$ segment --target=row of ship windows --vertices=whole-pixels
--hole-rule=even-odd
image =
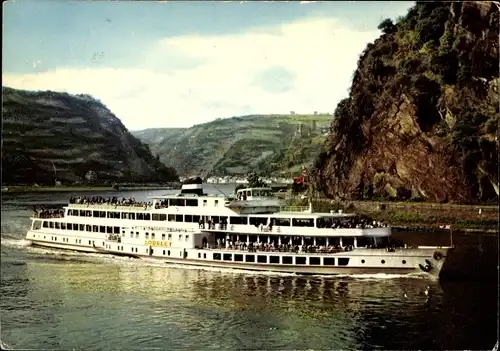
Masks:
[[[240,262],[259,263],[282,264],[294,264],[292,256],[275,256],[259,255],[240,254],[218,253],[213,253],[213,259],[218,260]],[[295,256],[295,264],[299,265],[303,265],[307,264],[307,257],[299,256]],[[323,257],[323,265],[331,266],[335,265],[335,258],[331,257]],[[321,265],[321,257],[309,257],[309,265]],[[338,265],[343,266],[348,265],[350,258],[338,258]],[[282,258],[280,263],[280,257]]]
[[[199,223],[202,216],[198,215],[166,214],[156,214],[137,212],[96,211],[84,210],[68,210],[68,216],[77,216],[103,218],[118,219],[145,220],[177,222],[195,223]],[[272,218],[272,225],[277,226],[314,227],[314,218]],[[269,218],[265,217],[229,216],[229,224],[252,225],[266,225]],[[221,223],[223,219],[227,221],[227,217],[219,216],[211,216],[212,223]]]
[[[71,223],[61,222],[56,222],[44,221],[42,225],[39,221],[35,221],[33,228],[35,230],[42,228],[40,227],[46,228],[66,230],[80,231],[95,232],[113,234],[120,234],[120,227],[116,226],[108,226],[88,225]]]

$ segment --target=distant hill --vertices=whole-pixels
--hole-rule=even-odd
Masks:
[[[307,115],[291,114],[289,115],[254,115],[221,119],[184,129],[150,129],[131,132],[137,137],[150,146],[152,152],[159,156],[160,160],[169,166],[175,167],[179,175],[186,176],[200,175],[204,176],[245,175],[252,171],[264,175],[296,174],[303,165],[310,166],[319,153],[330,125],[333,116],[326,114]]]
[[[361,55],[353,79],[349,97],[338,104],[330,134],[313,172],[316,188],[326,196],[356,199],[390,198],[395,199],[419,198],[423,200],[463,202],[498,201],[499,107],[499,7],[491,2],[418,2],[395,24],[387,18],[379,26],[383,33],[378,39],[368,45]]]
[[[118,118],[99,101],[87,95],[72,95],[50,91],[32,92],[2,87],[2,108],[3,118],[2,141],[2,183],[7,184],[46,184],[53,185],[57,179],[64,184],[84,183],[129,182],[161,182],[174,181],[178,179],[175,169],[167,167],[151,154],[149,147],[130,134]]]

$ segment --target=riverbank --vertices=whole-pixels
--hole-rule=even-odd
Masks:
[[[117,188],[110,186],[10,186],[2,187],[2,194],[32,193],[33,192],[93,192],[100,191],[104,192],[111,191],[132,191],[155,190],[168,190],[175,189],[175,187],[167,186],[121,186]]]

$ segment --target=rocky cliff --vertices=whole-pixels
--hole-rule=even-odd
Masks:
[[[387,19],[378,26],[384,33],[373,43],[369,44],[360,57],[353,79],[349,97],[338,103],[329,136],[315,164],[313,175],[315,188],[327,196],[349,199],[363,199],[385,198],[459,202],[498,201],[499,59],[499,10],[494,3],[441,3],[417,2],[407,15],[395,24]]]
[[[86,95],[73,96],[68,94],[48,91],[42,92],[31,92],[2,87],[2,109],[3,119],[2,142],[2,182],[9,184],[54,184],[57,179],[64,184],[85,183],[103,183],[117,181],[127,182],[168,181],[178,180],[175,170],[167,167],[151,154],[149,147],[131,135],[118,118],[98,100]]]

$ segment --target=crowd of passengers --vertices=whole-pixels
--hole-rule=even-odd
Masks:
[[[341,251],[350,251],[354,249],[353,245],[347,245],[342,248],[339,244],[327,245],[308,245],[286,244],[281,244],[257,242],[250,242],[250,243],[239,241],[234,242],[228,239],[227,247],[224,239],[217,239],[216,245],[213,249],[224,249],[239,250],[253,252],[261,251],[262,252],[284,252],[307,253],[333,253]],[[406,247],[401,240],[395,240],[389,244],[379,243],[376,245],[368,245],[363,247],[368,248],[385,248],[389,251],[393,251],[397,248]]]
[[[78,197],[71,197],[69,201],[70,204],[100,204],[120,206],[131,206],[144,207],[146,208],[151,206],[153,204],[150,202],[140,202],[135,200],[135,198],[126,198],[122,197],[121,199],[117,197],[105,198],[101,196],[80,196]]]
[[[155,209],[166,208],[168,208],[168,201],[167,199],[163,199],[165,200],[157,201],[155,205]]]
[[[214,230],[217,228],[220,230],[227,230],[227,224],[228,226],[227,219],[223,218],[220,219],[222,220],[218,223],[215,222],[211,219],[210,219],[206,222],[205,222],[201,219],[198,221],[200,229],[210,229]],[[218,227],[216,227],[216,224],[218,224]]]
[[[64,216],[64,210],[62,209],[37,209],[35,206],[34,211],[34,217],[41,218],[63,218]]]
[[[332,222],[324,220],[322,221],[318,220],[317,224],[318,228],[326,228],[331,227],[332,229],[347,228],[365,229],[368,228],[376,228],[387,227],[387,225],[381,222],[377,221],[373,221],[367,218],[359,217],[354,217],[349,219],[337,220],[333,220]]]

